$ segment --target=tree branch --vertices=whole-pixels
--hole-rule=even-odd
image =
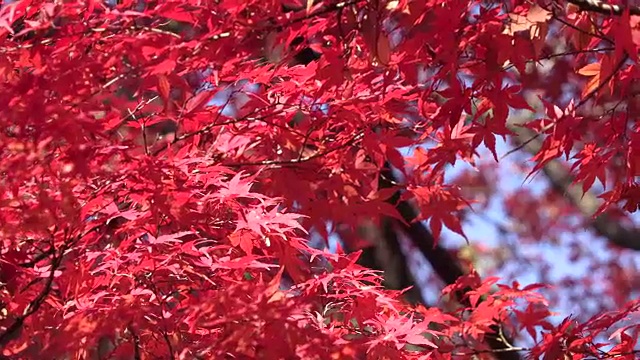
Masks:
[[[581,185],[573,183],[573,178],[570,173],[562,163],[558,160],[550,160],[542,169],[554,189],[565,196],[584,216],[591,218],[591,227],[600,235],[606,238],[612,243],[620,247],[635,250],[640,250],[640,231],[637,229],[628,229],[618,222],[606,214],[601,215],[593,219],[593,217],[599,206],[599,202],[597,196],[589,191],[583,193]],[[537,133],[529,129],[512,122],[507,127],[517,135],[514,139],[518,146],[530,153],[534,155],[538,153],[542,146],[542,140],[537,138],[533,139]]]
[[[401,226],[403,230],[409,237],[413,245],[417,247],[425,258],[427,259],[440,279],[448,285],[454,284],[457,279],[465,274],[460,266],[457,258],[436,242],[433,236],[423,223],[419,221],[413,222],[418,217],[418,213],[412,205],[406,201],[400,201],[400,191],[397,191],[388,201],[395,205],[406,224],[403,224],[396,220],[398,226]],[[493,332],[486,334],[485,338],[487,343],[492,350],[494,357],[499,360],[520,360],[521,358],[517,352],[506,350],[512,348],[510,339],[509,338],[506,345],[502,339],[500,328],[498,325],[489,326]],[[396,181],[388,163],[386,163],[385,168],[380,177],[380,188],[391,188]],[[465,306],[470,307],[471,305],[464,292],[457,294],[457,300]]]
[[[626,9],[629,11],[630,15],[640,15],[640,7],[636,6],[628,6],[628,7],[617,5],[609,4],[599,0],[566,0],[570,3],[579,7],[581,10],[595,12],[607,15],[622,15]]]
[[[0,334],[0,348],[6,346],[11,341],[12,341],[21,329],[27,318],[39,310],[40,306],[45,302],[52,288],[55,277],[55,273],[58,269],[60,267],[66,246],[63,246],[59,254],[54,257],[51,262],[50,273],[44,287],[40,292],[37,297],[32,300],[27,306],[22,314],[15,319],[12,324],[8,326],[4,332]]]
[[[407,301],[412,304],[426,304],[425,300],[422,295],[421,289],[416,283],[413,275],[409,267],[409,263],[406,256],[402,250],[399,240],[391,219],[383,217],[380,227],[372,222],[361,226],[359,230],[361,236],[371,243],[373,246],[362,249],[362,253],[357,262],[362,266],[383,272],[385,288],[397,290],[412,288],[404,294]]]

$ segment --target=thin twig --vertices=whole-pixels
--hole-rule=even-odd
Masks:
[[[529,144],[534,141],[538,138],[545,132],[550,129],[555,125],[555,123],[551,123],[546,126],[530,138],[524,141],[514,148],[508,151],[504,154],[501,156],[500,161],[505,160],[503,159],[510,155],[521,150]]]
[[[364,132],[358,132],[352,139],[345,143],[330,149],[323,151],[318,151],[310,155],[301,158],[297,158],[285,160],[267,160],[251,162],[227,163],[223,163],[224,166],[234,167],[243,166],[254,166],[285,165],[293,165],[303,163],[329,154],[344,148],[352,145],[359,140],[364,136]]]
[[[568,22],[564,20],[557,16],[553,16],[555,17],[551,18],[563,24],[568,27],[572,28],[576,31],[586,35],[595,37],[600,39],[606,41],[611,44],[614,44],[614,41],[610,39],[599,34],[593,33],[580,28],[575,25]]]
[[[523,351],[531,351],[531,348],[517,347],[512,347],[508,348],[496,349],[478,350],[470,352],[452,352],[451,355],[456,356],[471,356],[483,354],[500,353],[518,352]]]
[[[606,84],[610,82],[615,75],[622,67],[629,57],[626,53],[616,67],[605,79],[601,81],[599,85],[590,92],[573,108],[576,110],[585,104],[599,92]],[[541,136],[542,134],[550,129],[559,122],[562,118],[559,119],[559,120],[546,126],[530,138],[522,142],[517,146],[504,154],[500,160],[502,160],[509,155],[514,153],[522,149],[535,140]]]
[[[572,51],[560,53],[555,53],[544,56],[534,60],[527,61],[527,63],[536,63],[544,60],[548,60],[559,57],[567,56],[571,56],[589,53],[605,52],[609,51],[613,51],[616,49],[613,47],[608,47],[604,48],[588,49],[582,50]],[[502,69],[505,71],[509,70],[515,67],[515,64],[509,64]]]

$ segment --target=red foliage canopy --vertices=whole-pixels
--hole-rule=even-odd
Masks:
[[[621,202],[634,211],[640,203],[635,176],[639,174],[640,132],[636,127],[639,29],[632,10],[593,1],[515,1],[493,2],[450,0],[303,1],[299,0],[145,1],[58,1],[21,0],[5,4],[0,11],[0,344],[6,358],[147,359],[261,358],[268,359],[351,359],[468,358],[496,353],[484,340],[498,325],[505,333],[526,335],[520,347],[510,343],[503,351],[547,359],[634,358],[639,326],[623,320],[640,309],[638,301],[582,322],[568,318],[555,326],[546,300],[536,292],[542,285],[496,285],[498,278],[483,279],[473,270],[444,289],[444,295],[464,294],[458,305],[448,309],[408,305],[398,292],[383,289],[377,273],[356,264],[357,254],[333,254],[309,246],[310,232],[328,240],[336,225],[353,229],[382,215],[406,221],[389,199],[400,189],[403,198],[416,206],[437,240],[445,227],[464,236],[460,220],[470,200],[458,185],[445,181],[445,167],[456,162],[477,163],[479,145],[486,145],[497,161],[496,136],[512,135],[521,128],[544,140],[537,151],[535,173],[562,155],[573,156],[573,180],[586,191],[598,180],[608,185],[601,213]],[[395,168],[403,181],[382,189],[378,180],[387,163]],[[535,63],[563,56],[572,59],[549,76]],[[537,111],[537,117],[522,127],[512,125],[512,115],[523,110]],[[577,85],[578,100],[568,101],[560,84]],[[564,38],[564,52],[555,54],[548,38]],[[345,237],[342,242],[354,250],[362,239]],[[608,339],[606,331],[617,323],[618,332]],[[414,148],[410,157],[398,149]]]

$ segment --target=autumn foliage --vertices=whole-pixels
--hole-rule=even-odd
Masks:
[[[596,295],[614,300],[591,314],[557,317],[548,298],[554,284],[520,284],[512,279],[484,276],[439,244],[447,230],[474,245],[475,237],[465,231],[465,218],[485,199],[495,197],[493,169],[506,160],[497,148],[500,139],[509,139],[514,152],[531,152],[518,163],[523,177],[548,176],[552,189],[539,199],[527,192],[504,200],[509,216],[519,220],[521,244],[544,241],[555,231],[591,227],[617,252],[640,248],[640,236],[629,240],[610,226],[627,226],[640,203],[640,189],[635,180],[640,173],[639,82],[640,10],[622,4],[575,0],[502,1],[434,0],[314,1],[310,0],[64,1],[21,0],[3,3],[0,12],[0,350],[5,359],[227,359],[514,359],[635,359],[640,325],[637,281]],[[429,259],[444,283],[439,304],[407,301],[407,290],[385,287],[379,272],[360,263],[359,256],[372,245],[361,232],[363,224],[405,230],[414,250]],[[463,163],[477,168],[454,179],[445,176],[452,165]],[[437,271],[437,260],[465,273]],[[619,279],[638,277],[620,267]]]

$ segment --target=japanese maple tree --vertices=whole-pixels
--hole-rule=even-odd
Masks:
[[[632,251],[640,250],[632,214],[640,204],[640,130],[637,125],[640,29],[640,7],[592,0],[480,1],[442,0],[380,0],[58,1],[22,0],[1,3],[0,18],[0,347],[4,359],[404,359],[533,358],[550,359],[637,358],[640,310],[638,273],[632,271]],[[544,243],[549,237],[590,228],[620,262],[602,263],[587,242],[571,242],[575,258],[592,261],[595,271],[605,269],[603,290],[587,284],[555,283],[549,279],[522,285],[512,277],[485,276],[476,257],[486,253],[495,261],[506,244],[488,250],[466,231],[471,214],[483,212],[491,198],[503,203],[507,217],[519,225],[502,231],[514,235],[521,246]],[[598,300],[596,309],[558,319],[554,311],[558,285],[578,289]],[[524,180],[545,178],[547,186],[541,196],[525,189],[509,194],[499,192],[497,173],[507,163]],[[442,245],[446,234],[456,234],[467,244],[459,251]],[[424,298],[428,284],[442,286],[437,304]],[[425,266],[428,262],[439,282],[418,279]],[[474,168],[450,177],[453,165]],[[513,150],[499,154],[504,138],[509,140]],[[511,262],[525,261],[514,253]]]

